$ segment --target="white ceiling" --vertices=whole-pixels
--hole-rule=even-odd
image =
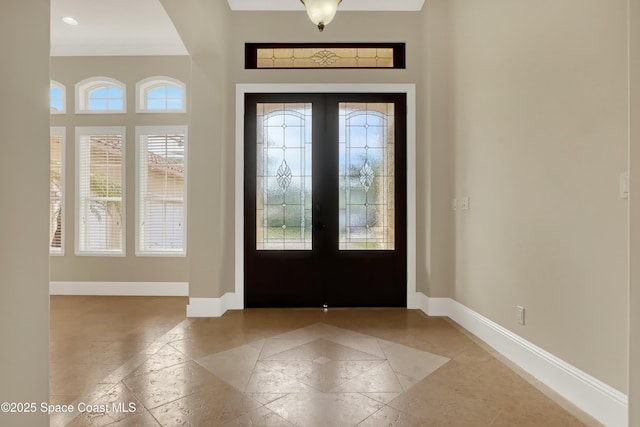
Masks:
[[[188,53],[179,35],[159,0],[51,0],[51,56],[167,55],[187,55]],[[338,10],[353,11],[420,11],[426,0],[343,0]],[[304,7],[299,0],[227,0],[231,9],[237,11],[259,10],[263,11],[296,10],[303,11]],[[64,16],[71,16],[80,23],[76,26],[71,26],[61,21]]]
[[[188,53],[172,22],[158,0],[51,0],[51,56],[148,55],[184,55]],[[80,23],[76,26],[68,25],[61,20],[65,16],[71,16]]]

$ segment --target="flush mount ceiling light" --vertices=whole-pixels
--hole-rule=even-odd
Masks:
[[[325,26],[331,22],[335,15],[338,7],[342,0],[300,0],[305,6],[307,13],[310,19],[318,28],[321,33]]]
[[[62,18],[62,21],[66,23],[66,24],[73,25],[73,26],[78,25],[78,21],[72,17],[68,16],[66,16]]]

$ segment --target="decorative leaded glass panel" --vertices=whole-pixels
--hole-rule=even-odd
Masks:
[[[257,103],[257,183],[256,206],[256,250],[312,250],[312,205],[311,201],[312,181],[312,107],[310,103]]]
[[[405,45],[401,43],[293,43],[289,44],[275,43],[246,43],[245,48],[245,67],[249,69],[283,69],[294,68],[298,69],[313,68],[405,68]]]
[[[339,236],[339,250],[391,250],[395,248],[394,234],[395,230],[394,163],[394,103],[340,103],[339,108]]]
[[[259,48],[257,52],[257,68],[393,68],[393,48],[387,48],[274,48]]]

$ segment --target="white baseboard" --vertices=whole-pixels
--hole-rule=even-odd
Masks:
[[[238,297],[236,293],[227,293],[220,298],[195,298],[191,297],[187,306],[187,317],[220,317],[228,310],[244,308],[243,301]]]
[[[50,282],[50,295],[76,295],[99,296],[189,296],[189,284],[184,282]]]
[[[419,308],[425,313],[430,316],[449,317],[451,311],[450,307],[451,307],[452,300],[449,298],[431,298],[420,292],[417,292],[417,298],[419,302]]]
[[[540,381],[606,426],[619,427],[628,426],[628,396],[613,388],[474,311],[450,298],[431,298],[419,292],[415,299],[419,308],[429,316],[447,316],[476,336]],[[50,295],[140,296],[188,296],[189,283],[153,282],[50,282]],[[187,307],[187,317],[220,317],[229,309],[243,309],[243,300],[235,293],[227,293],[220,298],[190,298]]]
[[[467,307],[450,298],[430,298],[421,293],[420,309],[429,316],[447,316],[476,336],[540,381],[606,426],[621,427],[628,425],[628,399],[626,395],[542,349],[512,332]]]

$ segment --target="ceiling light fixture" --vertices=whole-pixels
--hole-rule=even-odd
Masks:
[[[66,23],[66,24],[73,25],[73,26],[78,25],[78,21],[72,17],[68,16],[66,16],[62,18],[62,21]]]
[[[305,6],[308,15],[310,19],[318,28],[321,33],[325,26],[330,23],[336,14],[338,5],[340,4],[342,0],[300,0]]]

